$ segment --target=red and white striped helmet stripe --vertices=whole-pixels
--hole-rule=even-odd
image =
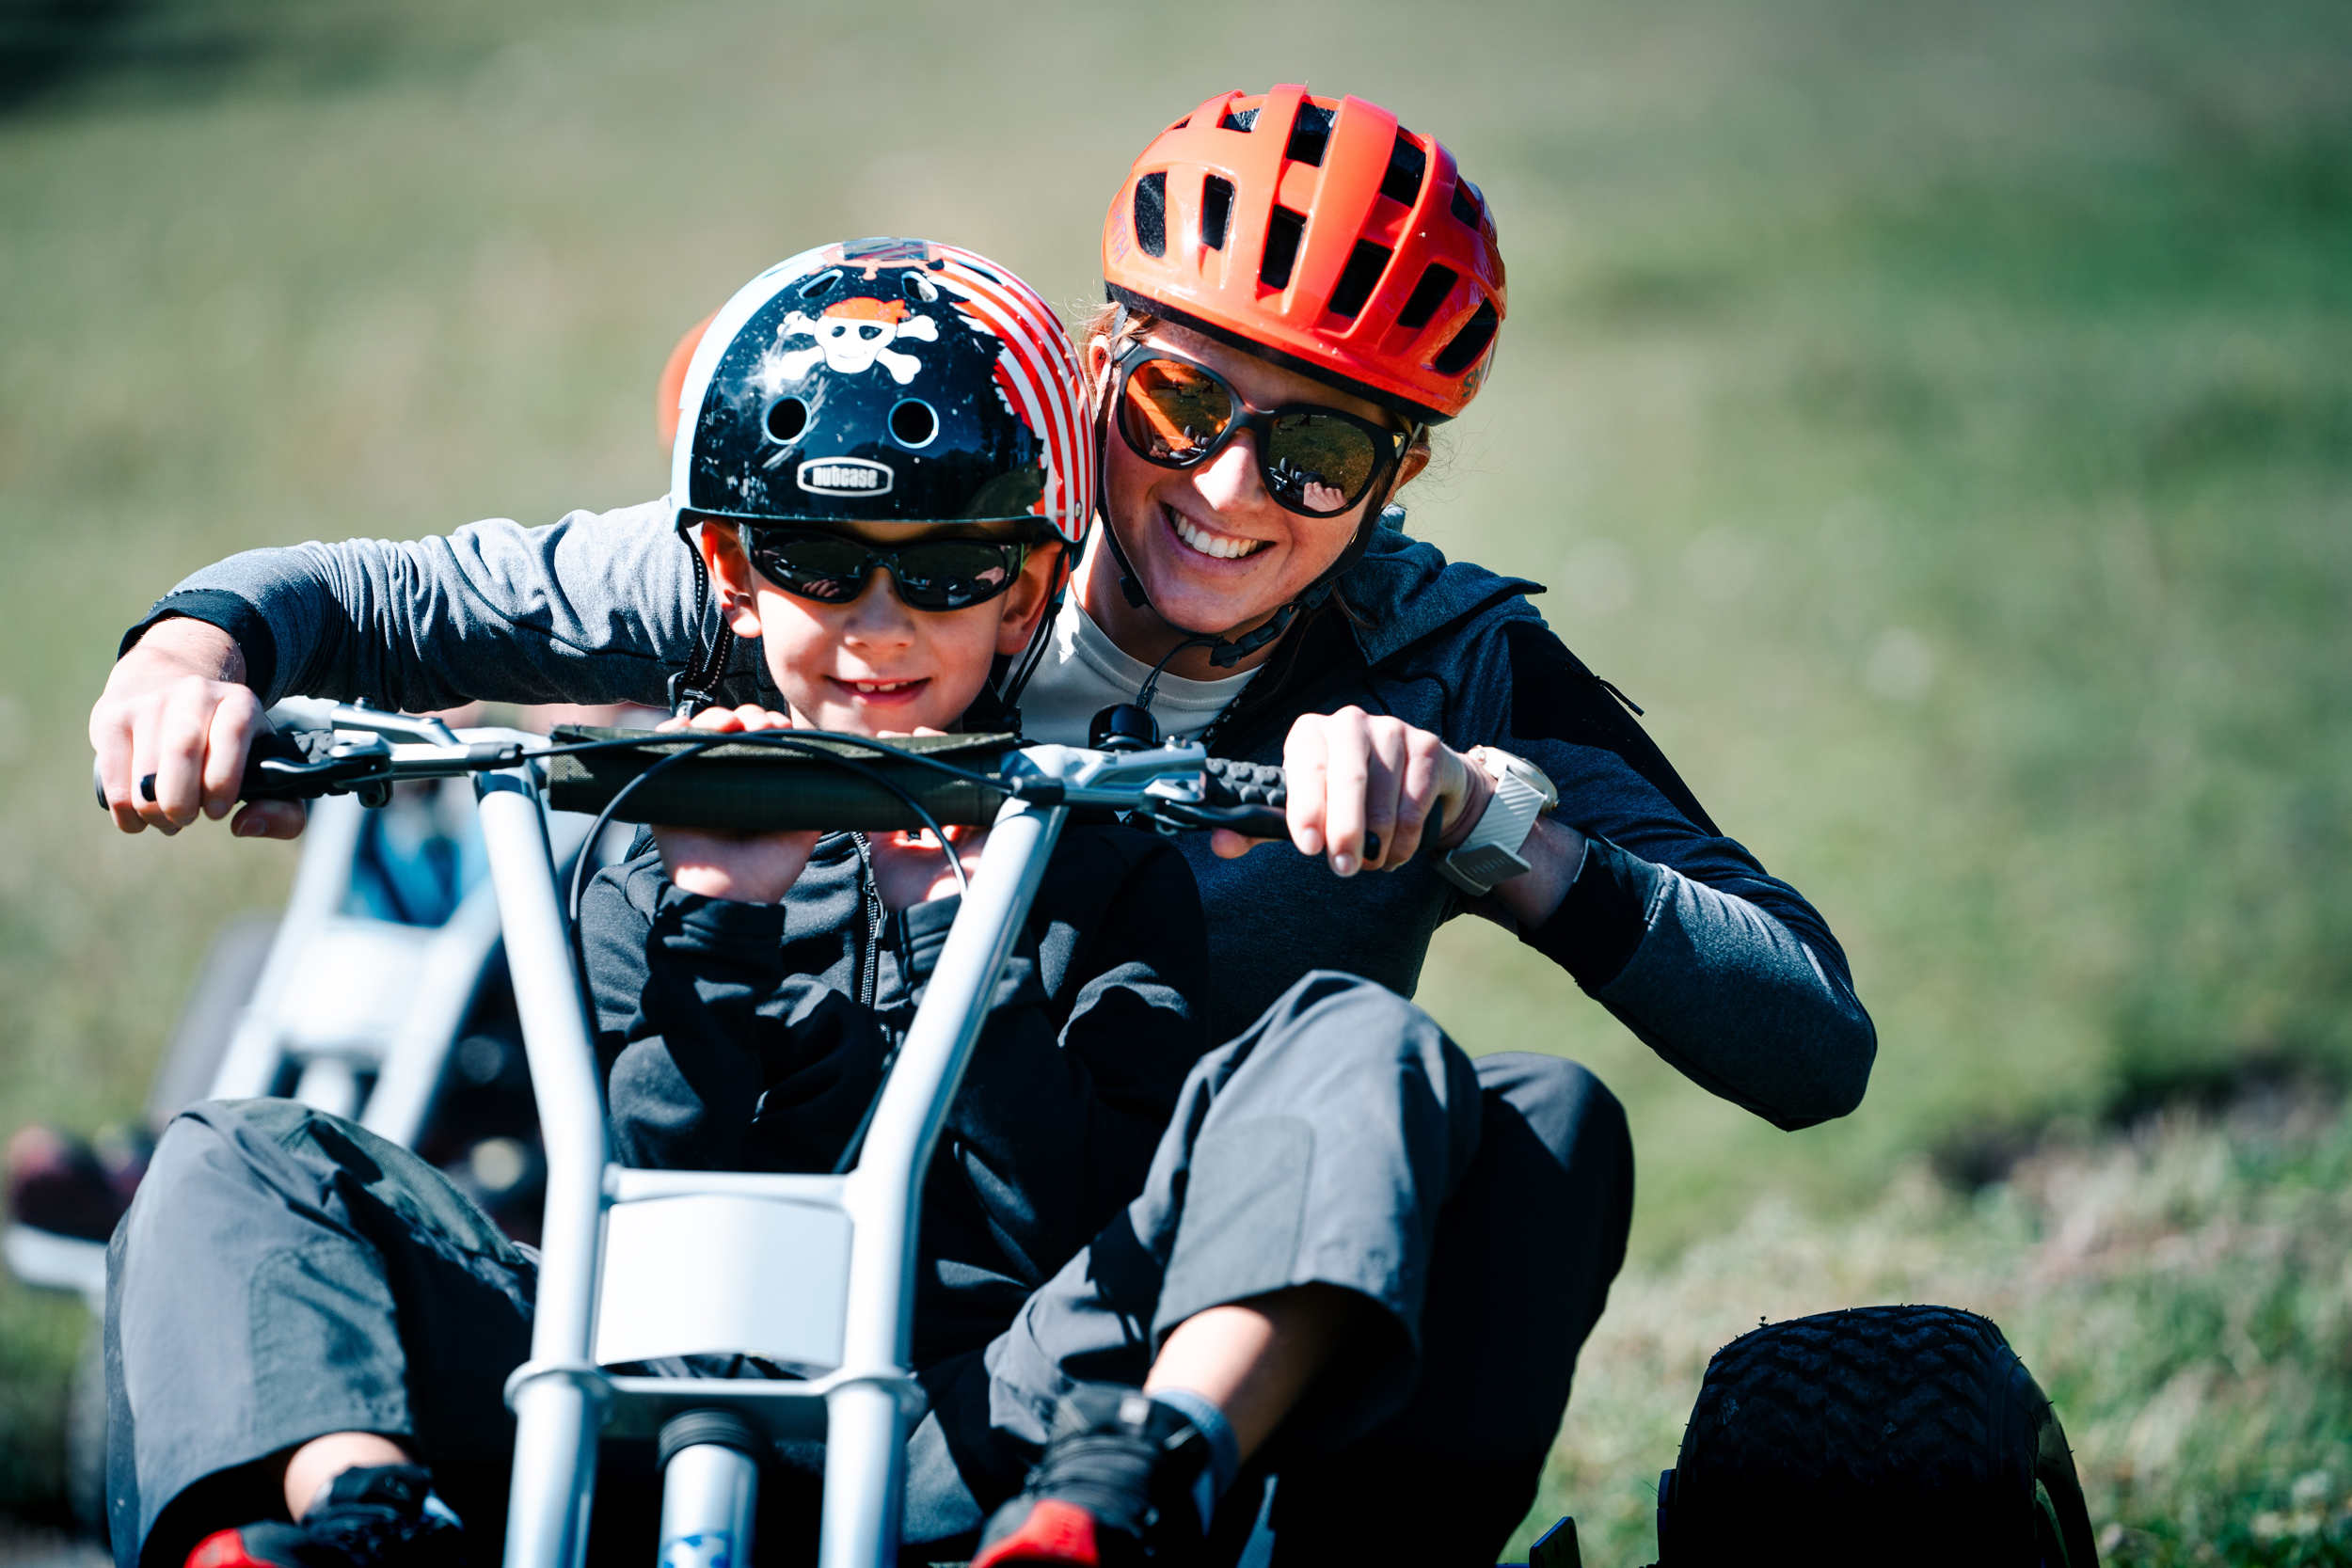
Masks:
[[[995,262],[958,247],[934,244],[931,251],[949,264],[930,277],[960,301],[967,315],[1004,343],[994,376],[1009,405],[1044,445],[1048,472],[1040,512],[1073,546],[1081,541],[1092,511],[1092,454],[1081,405],[1083,373],[1072,341],[1054,311],[1033,289]]]

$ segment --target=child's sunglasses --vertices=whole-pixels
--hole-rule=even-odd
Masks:
[[[1115,399],[1120,431],[1131,450],[1147,461],[1174,470],[1199,467],[1223,450],[1242,429],[1254,432],[1259,472],[1270,496],[1287,510],[1315,517],[1333,516],[1356,507],[1402,453],[1409,436],[1336,408],[1304,404],[1264,411],[1251,406],[1215,371],[1160,348],[1139,342],[1120,357]]]
[[[900,599],[914,609],[930,611],[958,610],[989,601],[1009,590],[1019,577],[1030,546],[1026,542],[949,538],[921,541],[882,549],[841,535],[816,531],[743,527],[745,548],[754,566],[776,586],[799,597],[832,605],[849,604],[859,597],[875,569],[887,569]]]

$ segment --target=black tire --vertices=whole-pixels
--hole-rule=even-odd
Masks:
[[[1660,1568],[1751,1562],[1778,1544],[1815,1564],[1968,1564],[1976,1568],[2096,1568],[2097,1549],[2068,1445],[2051,1403],[1993,1322],[1954,1307],[1893,1306],[1844,1310],[1762,1327],[1724,1347],[1710,1361],[1674,1469],[1661,1481]]]

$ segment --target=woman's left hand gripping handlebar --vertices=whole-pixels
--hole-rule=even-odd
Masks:
[[[1459,843],[1471,831],[1492,790],[1485,773],[1432,733],[1349,705],[1331,715],[1303,714],[1294,723],[1285,741],[1286,813],[1292,841],[1302,853],[1326,856],[1335,875],[1349,877],[1360,869],[1393,870],[1412,859],[1434,826],[1441,849]],[[1231,858],[1264,842],[1221,829],[1212,839],[1214,852]],[[1366,855],[1367,834],[1376,841],[1378,853]]]
[[[1324,855],[1336,874],[1346,878],[1360,869],[1395,870],[1411,860],[1433,832],[1438,853],[1456,848],[1474,831],[1494,793],[1486,771],[1431,733],[1350,705],[1329,715],[1301,715],[1285,739],[1286,812],[1293,843],[1304,853]],[[1586,840],[1577,829],[1555,817],[1539,818],[1519,848],[1531,870],[1497,884],[1489,895],[1471,904],[1475,911],[1521,929],[1540,926],[1558,907],[1581,864]],[[1214,852],[1230,859],[1263,842],[1221,830],[1213,838]],[[1368,834],[1379,852],[1367,856]]]

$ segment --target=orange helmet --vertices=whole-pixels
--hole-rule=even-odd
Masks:
[[[1449,420],[1468,405],[1487,374],[1505,306],[1504,270],[1488,205],[1436,139],[1403,129],[1391,113],[1359,98],[1311,99],[1302,86],[1280,85],[1260,98],[1231,91],[1211,99],[1156,138],[1135,163],[1106,216],[1102,257],[1108,297],[1361,395],[1419,422]]]
[[[671,453],[680,418],[679,404],[689,366],[703,336],[719,313],[715,310],[687,331],[675,345],[666,361],[658,385],[656,416],[658,439],[664,456]]]

